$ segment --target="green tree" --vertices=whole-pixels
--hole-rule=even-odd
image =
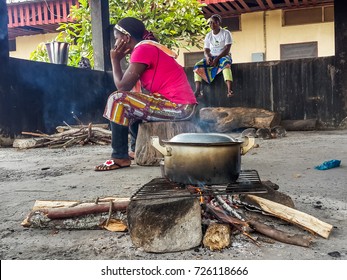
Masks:
[[[193,46],[201,47],[202,37],[207,32],[208,24],[202,13],[202,7],[205,5],[195,0],[109,0],[110,22],[111,25],[119,21],[121,18],[131,16],[142,20],[145,24],[148,30],[152,31],[161,43],[176,51],[180,48],[185,48],[188,50]],[[57,30],[60,32],[55,40],[70,43],[68,65],[73,66],[77,66],[81,57],[86,57],[94,64],[93,57],[92,32],[90,10],[88,0],[79,0],[79,7],[75,6],[71,8],[69,17],[74,20],[72,22],[62,23]],[[35,51],[31,55],[30,59],[38,61],[49,61],[44,43],[41,43]]]

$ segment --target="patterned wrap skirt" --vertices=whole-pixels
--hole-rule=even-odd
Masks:
[[[214,80],[216,76],[226,68],[230,68],[232,63],[232,59],[229,55],[223,57],[219,59],[219,63],[217,67],[212,67],[208,65],[207,66],[207,62],[206,58],[201,59],[201,60],[196,63],[193,69],[194,72],[199,75],[202,79],[208,83],[210,83]],[[213,59],[215,58],[214,56]]]
[[[103,116],[107,119],[111,121],[124,126],[128,126],[130,121],[140,120],[149,121],[160,121],[185,120],[189,119],[193,116],[195,109],[195,104],[177,104],[168,100],[159,94],[155,93],[149,94],[145,94],[141,92],[117,91],[109,95]]]

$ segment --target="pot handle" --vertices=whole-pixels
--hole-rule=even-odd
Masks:
[[[171,150],[173,150],[169,147],[167,147],[160,145],[159,138],[158,136],[151,136],[151,145],[162,154],[165,156],[171,156]]]
[[[241,148],[241,155],[244,155],[254,146],[255,142],[255,138],[253,137],[245,136],[245,141],[242,143]]]

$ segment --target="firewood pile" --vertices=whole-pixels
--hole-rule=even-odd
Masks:
[[[255,204],[246,202],[244,199],[240,199],[241,196],[234,195],[232,196],[217,196],[210,201],[202,205],[204,210],[203,221],[207,228],[203,243],[205,247],[208,247],[212,250],[219,250],[229,246],[231,241],[224,243],[220,241],[227,239],[220,229],[224,227],[230,228],[230,235],[240,233],[259,247],[260,243],[254,234],[259,234],[274,241],[306,247],[309,247],[314,240],[313,235],[297,234],[291,234],[278,229],[274,225],[272,220],[271,225],[267,224],[266,220],[263,215],[280,218],[293,223],[316,235],[317,228],[313,227],[295,219],[289,215],[285,218],[284,216],[280,217],[279,213],[275,214],[271,214]],[[254,202],[258,202],[259,197],[251,195],[245,195],[249,199],[254,199]],[[266,198],[264,201],[269,202]],[[213,230],[210,230],[211,226]]]
[[[225,241],[233,234],[239,233],[259,246],[258,239],[253,237],[254,233],[259,234],[274,241],[305,247],[309,247],[317,235],[327,239],[332,231],[333,226],[296,209],[290,196],[278,191],[278,185],[274,184],[270,181],[262,181],[268,192],[261,194],[240,194],[228,195],[200,196],[200,202],[202,209],[202,223],[206,230],[203,240],[204,247],[208,247],[212,250],[219,250],[231,245],[231,241]],[[285,232],[276,228],[279,222],[293,225],[311,234],[310,235]],[[199,192],[199,188],[190,186],[190,192]],[[226,226],[228,230],[224,230]]]
[[[49,135],[48,134],[33,132],[22,132],[22,135],[30,136],[34,137],[32,138],[16,139],[13,143],[13,147],[22,149],[29,148],[49,147],[50,148],[65,148],[77,145],[84,145],[91,144],[102,145],[106,145],[111,143],[111,132],[106,124],[94,124],[90,123],[89,125],[63,126],[56,127],[57,133]]]

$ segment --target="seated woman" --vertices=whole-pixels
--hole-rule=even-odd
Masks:
[[[198,97],[202,95],[201,86],[202,79],[208,83],[212,83],[215,77],[222,71],[224,79],[227,85],[227,96],[230,97],[233,95],[232,84],[233,79],[231,69],[232,59],[230,54],[230,50],[232,43],[232,37],[230,31],[227,30],[220,27],[222,20],[221,16],[217,14],[213,14],[209,20],[211,31],[206,36],[204,42],[204,58],[195,64],[194,69],[194,79],[196,87],[195,94]]]
[[[128,138],[129,126],[139,120],[152,121],[184,120],[192,116],[197,102],[184,70],[176,61],[176,54],[164,46],[156,42],[152,34],[146,30],[143,22],[135,18],[128,17],[119,21],[114,27],[115,46],[111,53],[113,77],[117,90],[109,96],[104,113],[104,117],[111,121],[112,139],[112,151],[111,158],[104,163],[95,167],[95,171],[108,171],[131,166],[128,152]],[[131,54],[128,68],[123,72],[121,68],[121,61],[127,54]],[[141,93],[141,85],[148,93]],[[142,82],[140,87],[138,83]]]

